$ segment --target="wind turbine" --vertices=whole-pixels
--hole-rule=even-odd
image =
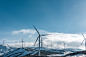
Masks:
[[[64,48],[65,50],[65,45],[68,44],[63,41]]]
[[[4,44],[5,39],[1,40],[3,41],[3,46]]]
[[[27,43],[24,43],[24,49],[26,44]]]
[[[35,45],[38,39],[39,39],[39,51],[38,55],[40,56],[40,37],[43,36],[50,35],[48,34],[44,34],[40,35],[40,34],[34,25],[33,26],[37,32],[39,36],[38,36],[34,45]]]
[[[86,48],[86,39],[84,35],[83,34],[82,32],[83,38],[84,36],[84,39],[81,44],[81,46],[84,41],[85,41],[85,50]]]
[[[22,49],[23,47],[23,43],[26,43],[23,41],[23,37],[21,43],[22,41]]]

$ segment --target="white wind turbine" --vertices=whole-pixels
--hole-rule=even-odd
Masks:
[[[68,44],[63,41],[64,48],[65,50],[65,45]]]
[[[84,41],[85,41],[85,50],[86,48],[86,39],[84,35],[83,34],[82,32],[83,38],[84,36],[84,39],[81,44],[81,46]]]
[[[21,43],[22,41],[22,49],[23,47],[23,43],[26,43],[23,41],[23,37]]]
[[[43,47],[43,39],[48,39],[46,38],[42,38],[41,36],[41,50]]]
[[[7,41],[5,39],[1,40],[3,41],[3,45],[4,45],[4,41]]]
[[[48,34],[43,34],[41,35],[38,31],[34,25],[33,26],[37,32],[38,34],[38,36],[34,45],[34,47],[36,43],[39,38],[39,51],[38,56],[40,56],[40,37],[43,36],[50,35]]]

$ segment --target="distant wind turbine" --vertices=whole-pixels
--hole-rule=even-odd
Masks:
[[[64,48],[65,50],[65,45],[68,44],[63,41]]]
[[[40,34],[34,25],[33,26],[37,32],[39,36],[38,36],[34,45],[35,45],[38,39],[39,39],[39,51],[38,55],[40,56],[40,37],[43,36],[50,35],[48,34],[44,34],[40,35]]]
[[[41,50],[43,46],[43,39],[48,39],[46,38],[42,38],[41,36]]]
[[[22,49],[23,47],[23,43],[26,43],[23,41],[23,37],[21,43],[22,41]]]
[[[86,48],[86,39],[84,35],[83,34],[82,32],[83,38],[84,36],[84,39],[81,44],[81,46],[84,41],[85,41],[85,50]]]
[[[1,40],[3,41],[3,46],[4,44],[5,39]]]
[[[26,44],[27,43],[24,43],[24,49]]]

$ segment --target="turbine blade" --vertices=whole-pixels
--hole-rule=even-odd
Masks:
[[[34,47],[36,43],[39,37],[40,36],[38,36],[35,42]]]
[[[41,34],[43,35],[39,35],[42,36],[46,36],[51,34]]]
[[[84,39],[81,44],[82,46],[82,44],[84,41]]]
[[[85,40],[85,36],[83,34],[82,32],[82,34]]]
[[[39,35],[40,35],[38,31],[34,25],[33,26]]]

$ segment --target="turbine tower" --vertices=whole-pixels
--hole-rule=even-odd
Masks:
[[[38,36],[35,42],[34,47],[36,43],[39,38],[39,51],[38,55],[40,56],[40,37],[43,36],[49,35],[50,34],[46,34],[40,35],[40,34],[34,25],[33,26],[37,32],[38,34]]]
[[[43,46],[43,40],[41,36],[41,51]]]
[[[23,43],[26,43],[23,41],[23,37],[21,43],[22,41],[22,49],[23,47]]]
[[[85,41],[85,50],[86,48],[86,39],[84,35],[83,34],[82,32],[83,38],[84,36],[84,39],[81,44],[81,46],[84,41]]]

